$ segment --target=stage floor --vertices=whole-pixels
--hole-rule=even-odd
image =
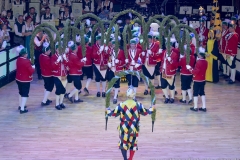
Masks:
[[[59,111],[54,108],[54,102],[52,105],[45,107],[40,106],[44,94],[43,81],[37,81],[35,76],[35,80],[31,84],[30,97],[27,103],[29,113],[20,115],[17,109],[18,105],[18,91],[16,83],[13,82],[0,89],[0,147],[0,159],[28,159],[43,159],[48,160],[52,159],[81,160],[89,159],[108,160],[122,160],[121,153],[117,146],[118,142],[118,135],[117,126],[119,123],[119,118],[109,118],[107,131],[105,131],[105,120],[104,116],[105,106],[105,98],[96,98],[95,82],[91,83],[90,94],[88,97],[79,96],[85,102],[78,104],[71,104],[65,99],[66,109]],[[137,160],[155,160],[165,158],[177,158],[181,159],[194,158],[206,158],[210,159],[223,158],[227,158],[236,159],[240,158],[240,83],[238,82],[232,85],[228,85],[222,78],[218,84],[207,83],[205,88],[208,113],[189,111],[190,105],[182,105],[178,101],[181,97],[180,90],[179,75],[176,81],[178,94],[175,99],[175,104],[163,104],[162,90],[156,90],[157,100],[157,114],[153,134],[151,130],[151,116],[141,117],[141,124],[138,142],[139,149],[136,153],[134,159]],[[148,109],[150,102],[150,96],[143,96],[144,84],[140,83],[137,96],[138,101],[142,102]],[[122,83],[119,97],[119,101],[125,100],[125,92],[127,88],[127,83]],[[53,92],[49,98],[55,102],[55,96]],[[111,102],[111,109],[116,108]],[[200,99],[198,104],[201,105]]]

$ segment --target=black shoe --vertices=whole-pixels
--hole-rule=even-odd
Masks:
[[[72,103],[74,103],[73,97],[69,97],[68,95],[68,100]]]
[[[80,94],[81,94],[81,90],[77,93]]]
[[[235,82],[230,79],[228,82],[228,84],[234,84]]]
[[[68,95],[71,93],[66,93],[64,96],[64,98],[68,98]]]
[[[50,102],[49,104],[46,100],[46,103],[42,102],[41,101],[41,106],[46,106],[50,104]]]
[[[28,110],[26,109],[22,110],[24,111],[20,110],[20,114],[23,114],[28,112]]]
[[[188,101],[188,104],[192,104],[193,103],[192,99]]]
[[[96,96],[99,97],[101,96],[101,93],[99,92],[98,91]]]
[[[164,102],[166,105],[169,101],[169,99],[167,97]]]
[[[117,104],[117,99],[113,99],[113,104]]]
[[[59,105],[54,107],[58,110],[62,110],[62,107]]]
[[[174,103],[174,99],[172,98],[170,98],[169,103]]]
[[[67,108],[66,107],[63,103],[59,105],[61,106],[60,107],[63,109]]]
[[[190,110],[197,112],[199,110],[197,108],[191,107]]]
[[[183,103],[187,104],[186,103],[186,100],[183,101],[181,98],[180,102]]]
[[[46,102],[50,103],[48,104],[52,103],[52,101],[48,99],[47,100]]]
[[[227,81],[228,81],[228,82],[232,79],[228,78],[224,80]]]
[[[160,87],[159,85],[154,88],[156,89],[161,89],[161,85]]]
[[[199,108],[199,112],[200,111],[206,112],[208,110],[206,108],[202,109],[204,108]]]
[[[145,90],[144,93],[144,95],[148,95],[148,90]]]
[[[177,93],[179,92],[175,91],[175,95],[179,94]]]
[[[74,98],[74,103],[79,103],[84,101],[80,99],[76,100]]]
[[[42,80],[42,76],[38,76],[38,80]]]
[[[18,110],[21,110],[21,107],[19,105]],[[26,106],[23,108],[26,109],[28,107]]]
[[[228,79],[230,77],[227,75],[223,75],[224,79]]]
[[[84,91],[86,96],[89,95],[89,92],[87,88],[85,86]]]
[[[219,73],[219,76],[224,76],[224,74],[223,73]]]
[[[104,92],[102,92],[102,97],[106,97],[106,93]]]

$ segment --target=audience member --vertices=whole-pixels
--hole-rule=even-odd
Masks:
[[[26,35],[25,40],[25,47],[27,51],[28,55],[29,59],[30,57],[30,44],[29,46],[30,42],[32,33],[34,31],[34,27],[32,23],[32,19],[31,16],[27,16],[25,19],[26,23],[25,24],[25,37]]]
[[[36,12],[34,7],[32,7],[28,10],[30,11],[24,15],[24,19],[26,20],[26,17],[30,16],[32,20],[33,25],[38,25],[40,22],[39,16]]]
[[[83,4],[82,8],[83,6],[83,14],[88,13],[93,13],[94,11],[94,0],[83,0],[82,6]]]
[[[23,16],[21,15],[19,15],[17,20],[14,25],[14,33],[15,31],[14,39],[14,43],[19,45],[23,45],[24,47],[24,40],[25,32],[24,34],[25,28],[25,24],[23,20]]]
[[[51,13],[49,12],[51,11],[50,8],[51,7],[47,7],[46,9],[45,7],[46,12],[43,16],[42,14],[41,21],[41,22],[44,21],[49,20],[54,21],[54,15]]]

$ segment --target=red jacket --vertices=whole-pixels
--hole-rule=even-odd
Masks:
[[[227,34],[229,34],[229,30],[228,29],[224,31],[222,31],[222,36],[219,43],[219,52],[222,53],[225,51],[226,43],[226,39],[225,39]]]
[[[176,74],[176,70],[178,66],[178,57],[177,53],[172,50],[170,55],[171,59],[170,63],[167,58],[169,56],[167,55],[166,57],[167,51],[168,50],[164,50],[162,54],[161,55],[161,60],[162,62],[160,68],[160,72],[164,74],[166,74],[166,76],[172,76]],[[166,63],[166,67],[164,69],[164,63]]]
[[[142,64],[143,63],[144,65],[147,58],[148,55],[148,62],[146,63],[151,66],[155,66],[157,63],[157,57],[159,56],[158,54],[159,48],[159,44],[155,42],[153,42],[150,47],[149,50],[151,50],[152,54],[149,55],[147,53],[147,51],[145,51],[145,56],[142,56],[143,60]]]
[[[176,53],[179,60],[180,56],[180,52],[179,48],[172,48],[172,51]]]
[[[139,49],[142,53],[143,48],[142,50],[142,47],[140,43],[137,44],[137,49]],[[127,50],[130,49],[130,44],[127,44]]]
[[[205,27],[203,29],[202,35],[204,36],[203,45],[205,45],[206,47],[208,39],[208,35],[209,29]],[[197,30],[196,31],[199,36],[200,31],[200,27],[199,27],[195,29]]]
[[[93,64],[98,65],[102,64],[103,65],[107,65],[109,57],[109,56],[110,55],[103,50],[100,54],[100,46],[98,44],[94,44],[92,48],[92,52]]]
[[[130,67],[131,66],[132,66],[134,71],[140,71],[141,70],[141,66],[143,61],[141,56],[142,54],[141,50],[137,49],[135,49],[135,55],[133,58],[131,54],[131,49],[128,49],[128,59],[129,61],[126,65],[126,67],[129,71]],[[131,62],[134,61],[136,65],[138,62],[139,57],[141,60],[141,65],[137,68],[135,68],[135,65],[132,65]]]
[[[194,55],[195,51],[195,46],[192,42],[190,45],[191,53],[191,55]]]
[[[192,74],[186,67],[187,63],[186,62],[186,56],[184,56],[184,57],[180,59],[179,63],[179,67],[181,67],[181,69],[180,74],[183,75],[192,75]],[[194,68],[195,60],[195,59],[194,55],[190,55],[190,60],[189,65],[193,68]]]
[[[240,45],[240,26],[237,26],[235,30],[235,31],[238,35],[238,42]]]
[[[196,64],[193,70],[189,70],[192,72],[193,76],[193,81],[200,82],[204,82],[205,80],[206,72],[208,64],[208,62],[204,59],[200,59],[196,61]]]
[[[92,66],[92,47],[88,46],[86,46],[86,53],[85,58],[86,56],[87,60],[84,65],[85,66]],[[82,47],[80,46],[78,46],[78,50],[77,55],[81,61],[82,57],[83,59],[82,51]]]
[[[43,77],[51,77],[52,75],[52,70],[51,61],[51,57],[43,53],[42,53],[39,58],[40,67],[41,69],[41,73]]]
[[[56,52],[51,58],[52,72],[52,74],[54,77],[67,76],[67,72],[66,67],[67,67],[66,63],[67,65],[67,61],[63,60],[63,62],[61,62],[61,61],[57,63],[57,60],[60,55]]]
[[[125,55],[123,50],[119,49],[118,52],[118,53],[117,57],[114,58],[119,60],[119,62],[117,63],[114,62],[116,68],[116,72],[120,72],[124,70],[123,69],[125,64]],[[113,52],[113,49],[112,48],[107,51],[111,51],[110,50],[112,51],[110,54],[114,53]],[[111,65],[112,64],[112,60],[110,60]]]
[[[69,55],[69,75],[82,75],[82,68],[84,65],[84,64],[78,56],[78,55],[73,52],[72,51]]]
[[[16,62],[16,80],[20,82],[31,82],[33,80],[33,76],[32,76],[34,72],[34,69],[32,68],[30,60],[27,60],[29,59],[23,57],[19,57]]]
[[[229,33],[226,37],[226,45],[224,53],[228,55],[235,56],[237,54],[238,42],[238,35],[235,31],[234,33]]]

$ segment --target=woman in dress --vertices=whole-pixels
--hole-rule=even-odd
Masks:
[[[215,38],[214,31],[212,30],[210,30],[208,35],[208,39],[206,49],[206,60],[208,63],[208,65],[206,73],[206,81],[215,83],[219,81],[218,66],[218,53],[219,55],[218,43],[216,39]]]
[[[28,55],[28,58],[30,58],[30,44],[29,46],[30,42],[32,33],[34,29],[34,27],[32,23],[31,24],[32,20],[31,16],[27,16],[25,19],[26,22],[25,27],[25,44]]]
[[[2,39],[8,43],[10,41],[10,37],[8,29],[6,24],[3,24],[0,32],[0,36],[4,38]]]

